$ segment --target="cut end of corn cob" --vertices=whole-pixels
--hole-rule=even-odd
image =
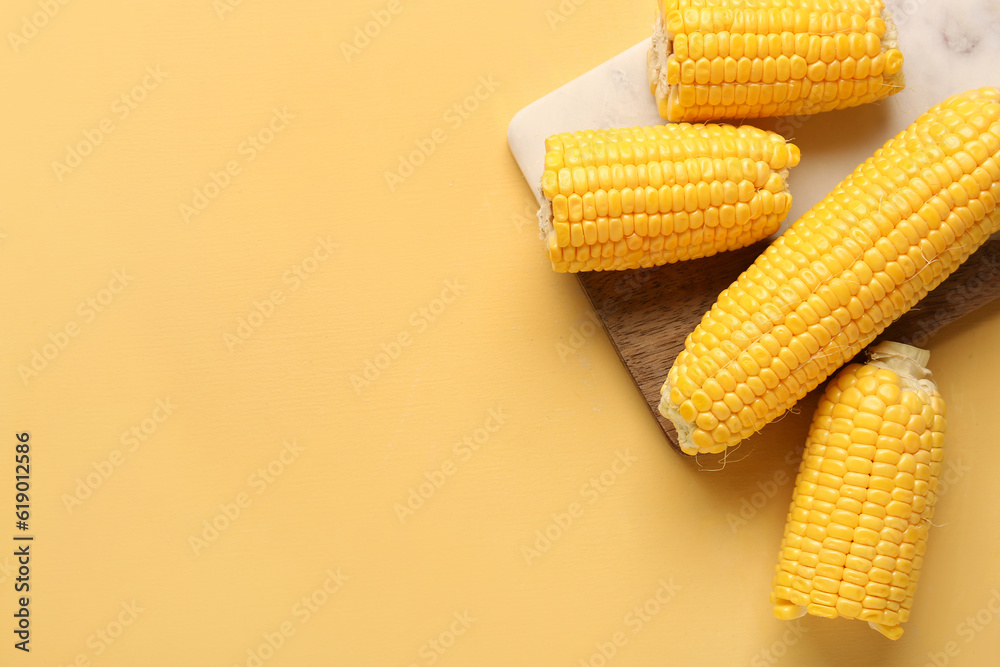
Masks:
[[[541,189],[546,199],[538,215],[553,269],[560,272],[596,271],[643,268],[713,255],[718,252],[744,247],[777,232],[793,202],[787,186],[788,169],[799,163],[799,149],[778,134],[747,126],[701,125],[681,124],[565,133],[548,137]]]
[[[774,616],[785,621],[807,614],[863,620],[893,641],[904,633],[900,624],[908,619],[923,559],[943,457],[945,405],[926,366],[928,351],[888,342],[871,349],[869,364],[848,366],[831,381],[816,410],[794,490],[771,594]]]
[[[889,142],[786,231],[725,291],[686,341],[661,390],[660,413],[675,423],[683,452],[722,452],[776,419],[867,345],[956,269],[1000,227],[1000,89],[986,88],[954,96],[930,110]]]
[[[897,27],[882,0],[772,0],[766,4],[746,0],[661,0],[647,61],[650,88],[662,117],[672,121],[694,121],[810,114],[854,106],[886,98],[903,88],[903,55],[898,49]]]

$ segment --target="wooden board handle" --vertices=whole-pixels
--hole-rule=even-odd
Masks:
[[[713,257],[654,268],[620,272],[594,272],[578,274],[578,278],[623,362],[671,445],[679,451],[677,436],[672,424],[658,413],[661,386],[677,354],[683,349],[685,339],[715,302],[720,292],[731,284],[767,246],[766,241],[744,249],[722,253]],[[944,282],[883,333],[878,340],[894,340],[918,346],[926,346],[930,338],[944,326],[1000,296],[1000,241],[988,241]]]
[[[1000,297],[1000,241],[987,241],[984,246],[971,255],[950,277],[882,333],[878,340],[892,340],[920,347],[925,346],[931,337],[942,328],[964,315]]]

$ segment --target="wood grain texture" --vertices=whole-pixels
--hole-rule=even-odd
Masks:
[[[694,329],[722,291],[746,269],[767,246],[767,241],[749,247],[699,260],[634,271],[580,273],[578,278],[625,366],[671,445],[680,452],[676,431],[670,421],[659,414],[660,388],[677,354],[683,349],[686,336]],[[962,316],[1000,297],[1000,241],[989,241],[944,282],[884,332],[877,340],[893,340],[923,347],[938,330]]]

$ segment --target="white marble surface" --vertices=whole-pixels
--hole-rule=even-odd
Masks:
[[[649,40],[645,40],[559,88],[521,110],[513,117],[508,130],[508,142],[512,153],[537,199],[541,203],[540,181],[543,172],[545,138],[559,132],[663,123],[647,84],[645,64]]]
[[[884,101],[851,109],[797,118],[749,121],[765,129],[778,129],[800,147],[803,156],[800,165],[791,171],[790,184],[795,202],[785,225],[790,224],[829,191],[882,144],[912,122],[923,111],[955,93],[985,86],[1000,86],[1000,0],[886,0],[899,28],[900,49],[904,52],[905,90]],[[544,154],[544,138],[556,132],[662,123],[647,85],[645,64],[647,39],[521,110],[510,123],[507,141],[516,160],[538,199]]]

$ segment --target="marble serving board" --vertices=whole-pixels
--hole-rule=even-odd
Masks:
[[[945,4],[930,0],[890,0],[905,58],[906,88],[881,103],[813,116],[753,120],[754,125],[781,133],[801,147],[802,161],[789,175],[794,204],[782,230],[795,220],[887,140],[906,127],[922,112],[954,93],[1000,83],[1000,75],[994,74],[1000,61],[1000,3],[996,0],[953,0]],[[765,246],[765,242],[746,249],[695,261],[636,271],[583,273],[576,276],[621,358],[670,443],[677,449],[676,434],[670,422],[658,414],[659,389],[685,338],[722,290],[742,272]],[[511,121],[508,132],[509,147],[539,203],[545,137],[558,132],[662,123],[646,80],[646,53],[650,41],[645,40],[520,110]],[[893,338],[924,346],[933,333],[956,318],[1000,296],[1000,241],[992,240],[947,281],[884,334]]]

